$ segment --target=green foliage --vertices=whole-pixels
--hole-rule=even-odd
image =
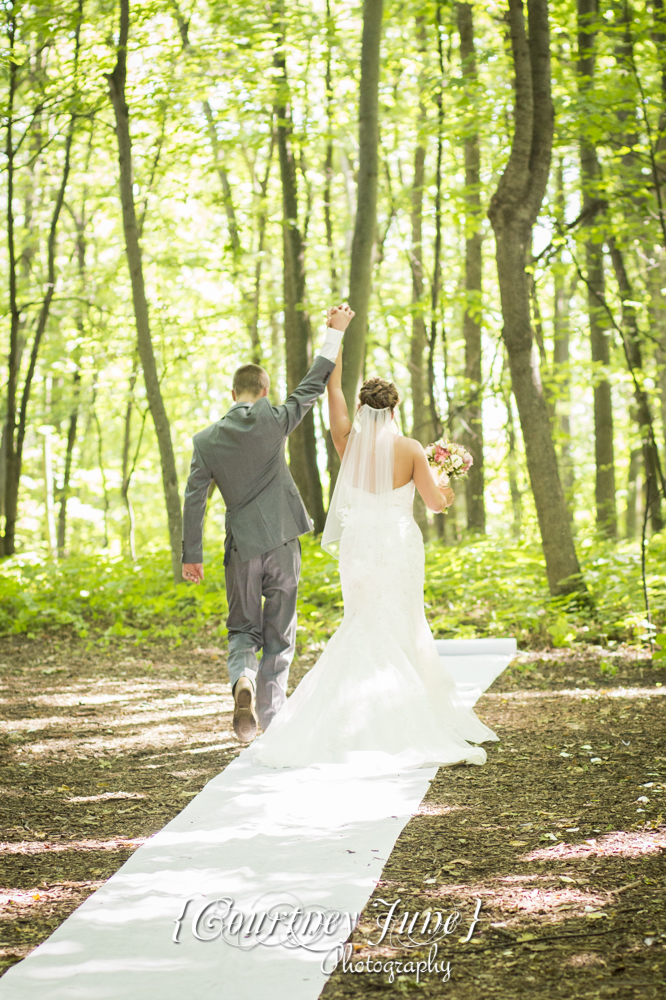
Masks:
[[[666,634],[658,634],[654,636],[654,641],[657,648],[653,652],[652,657],[653,661],[666,661]]]
[[[540,546],[533,542],[518,542],[505,538],[489,538],[449,548],[431,544],[427,550],[426,600],[431,606],[429,617],[434,631],[442,636],[466,638],[488,635],[514,635],[522,646],[568,646],[576,641],[595,642],[642,641],[646,625],[643,603],[639,546],[635,543],[615,544],[590,537],[580,540],[581,567],[595,607],[591,610],[574,599],[550,598]],[[666,610],[665,537],[661,535],[652,539],[648,551],[648,587],[654,621],[663,621]]]
[[[113,637],[141,641],[148,638],[171,638],[177,642],[190,635],[217,629],[223,624],[227,609],[221,562],[219,568],[214,565],[207,571],[204,587],[177,586],[172,582],[167,554],[159,552],[134,564],[120,558],[86,556],[72,557],[60,563],[44,562],[17,557],[3,563],[0,579],[0,630],[4,633],[33,633],[69,626],[81,637],[92,636],[107,641]]]
[[[541,552],[538,544],[488,537],[452,547],[431,542],[426,548],[426,614],[436,637],[467,638],[489,636],[515,636],[522,647],[570,646],[577,642],[612,644],[622,641],[643,644],[645,628],[638,545],[582,540],[583,568],[594,602],[594,610],[549,596]],[[120,558],[74,556],[58,564],[16,557],[3,563],[0,573],[0,630],[4,633],[36,634],[69,627],[80,636],[107,643],[115,638],[141,642],[151,638],[170,639],[176,644],[187,638],[210,636],[217,642],[224,636],[227,608],[221,555],[207,564],[203,586],[176,585],[172,582],[167,552],[161,551],[134,564]],[[302,538],[303,557],[299,604],[298,650],[317,653],[340,623],[343,607],[337,562],[321,549],[316,538]],[[648,583],[654,621],[662,628],[666,620],[666,537],[653,537],[648,550]],[[666,636],[658,634],[655,642],[666,644]],[[664,651],[656,651],[655,659],[664,658]]]
[[[612,383],[619,531],[634,537],[642,515],[639,430],[620,336],[609,336],[610,363],[590,362],[588,291],[578,271],[591,244],[603,259],[607,307],[620,325],[628,307],[636,310],[643,367],[637,376],[650,401],[658,444],[664,454],[666,403],[666,226],[653,180],[664,153],[663,32],[655,6],[604,5],[588,26],[597,32],[594,80],[579,80],[576,4],[560,1],[550,6],[555,142],[552,173],[535,236],[533,309],[545,390],[564,487],[595,612],[549,599],[535,513],[501,337],[503,320],[487,208],[508,157],[513,126],[514,74],[500,6],[473,3],[477,82],[462,72],[456,5],[386,4],[379,91],[380,119],[378,241],[369,312],[366,370],[395,379],[402,399],[397,416],[404,434],[413,429],[414,316],[439,332],[432,345],[433,396],[453,438],[463,435],[469,399],[482,399],[488,539],[428,547],[427,609],[438,636],[513,634],[524,644],[566,646],[582,639],[641,641],[646,632],[636,544],[607,545],[589,537],[595,517],[594,386]],[[0,33],[2,102],[9,112],[10,66],[16,69],[13,114],[6,118],[13,173],[20,399],[30,361],[36,323],[48,284],[48,238],[70,114],[75,125],[66,200],[57,230],[55,291],[28,402],[16,540],[23,555],[0,568],[0,630],[36,633],[46,627],[135,640],[150,633],[180,640],[205,628],[222,631],[225,613],[222,562],[208,562],[204,587],[173,586],[157,539],[166,537],[160,461],[136,349],[136,331],[117,188],[117,150],[106,76],[116,61],[117,8],[112,4],[83,5],[80,53],[73,42],[78,6],[11,4]],[[255,355],[270,373],[274,402],[286,395],[286,348],[281,327],[283,304],[282,193],[275,140],[275,56],[286,56],[294,130],[292,141],[298,191],[297,221],[306,238],[307,303],[316,351],[326,308],[347,288],[356,199],[362,4],[285,4],[283,46],[269,5],[250,0],[182,5],[155,0],[131,7],[127,95],[130,108],[136,200],[157,365],[174,444],[180,489],[187,478],[193,434],[226,412],[233,369]],[[325,641],[342,614],[336,566],[311,542],[304,543],[300,639],[314,650]],[[422,224],[423,296],[414,302],[412,233],[417,154],[425,150]],[[594,147],[601,168],[587,193],[606,208],[581,222],[580,140]],[[482,323],[482,387],[466,378],[464,313]],[[483,236],[483,293],[465,292],[465,237]],[[649,586],[656,622],[663,618],[662,541],[651,541]],[[465,144],[477,136],[481,166],[479,190],[470,190],[464,173]],[[611,237],[624,252],[632,297],[621,292],[607,250]],[[220,495],[210,500],[205,543],[221,551]],[[314,424],[325,495],[327,405],[324,398]],[[73,554],[57,566],[43,559],[56,548],[55,521],[67,498],[63,550]],[[464,537],[465,501],[462,491],[448,519],[451,536]],[[9,358],[11,307],[0,318],[0,349]],[[442,278],[432,315],[435,241],[439,240]],[[8,249],[0,253],[0,286],[11,290]],[[437,196],[437,139],[442,128],[441,193]],[[0,415],[8,413],[5,389],[1,390]]]

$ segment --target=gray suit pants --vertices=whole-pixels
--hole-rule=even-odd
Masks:
[[[225,555],[225,575],[229,613],[227,625],[229,635],[228,654],[228,670],[232,689],[241,676],[248,676],[256,686],[256,706],[260,726],[264,730],[285,701],[289,669],[295,650],[297,593],[301,561],[300,540],[295,539],[242,563],[232,541]],[[263,656],[258,664],[256,654],[260,649]]]

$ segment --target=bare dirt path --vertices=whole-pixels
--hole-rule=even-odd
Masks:
[[[496,682],[477,709],[501,737],[484,768],[441,768],[420,810],[399,839],[352,940],[352,967],[339,965],[325,989],[325,997],[402,996],[408,994],[465,1000],[492,997],[661,997],[666,995],[666,936],[663,796],[666,786],[665,673],[652,668],[643,654],[558,651],[525,655]],[[231,729],[231,701],[221,649],[216,647],[165,649],[153,644],[131,652],[87,650],[83,643],[17,639],[0,640],[2,723],[0,727],[0,969],[6,969],[37,945],[147,837],[159,829],[241,750]],[[437,961],[449,969],[447,982],[440,972],[415,972],[417,961],[427,963],[428,944],[420,932],[427,913],[458,914],[438,943]],[[406,930],[415,917],[412,941],[381,936],[375,920],[394,904],[394,933],[409,912]],[[301,658],[292,672],[295,684],[311,662]],[[482,901],[472,939],[463,943],[478,905]]]

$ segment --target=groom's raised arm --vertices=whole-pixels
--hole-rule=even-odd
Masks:
[[[328,311],[328,325],[326,329],[326,338],[318,352],[311,369],[282,406],[273,406],[273,412],[284,433],[289,435],[312,407],[316,399],[323,394],[327,383],[333,372],[344,333],[354,316],[348,305],[336,306]]]
[[[318,397],[324,393],[327,383],[334,368],[346,326],[349,321],[345,312],[344,329],[337,329],[331,326],[327,327],[325,340],[316,356],[312,366],[305,377],[282,405],[273,407],[274,414],[281,425],[285,435],[289,435],[307,414]],[[346,306],[345,310],[353,314]]]

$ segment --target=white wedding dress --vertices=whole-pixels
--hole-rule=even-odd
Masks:
[[[463,762],[481,765],[487,760],[484,748],[469,744],[499,739],[457,696],[454,681],[442,663],[424,613],[424,548],[421,532],[413,517],[414,482],[410,482],[397,489],[367,490],[352,484],[367,480],[368,453],[372,462],[371,485],[393,482],[393,445],[395,437],[385,411],[373,411],[365,405],[355,421],[356,449],[349,442],[336,488],[339,531],[327,524],[322,544],[327,545],[327,536],[339,534],[339,561],[344,607],[344,619],[313,667],[249,751],[253,762],[273,767],[297,767],[318,764],[351,764],[360,772],[392,772],[415,767]],[[379,451],[384,448],[385,468],[380,472]],[[335,519],[336,496],[328,520]]]

